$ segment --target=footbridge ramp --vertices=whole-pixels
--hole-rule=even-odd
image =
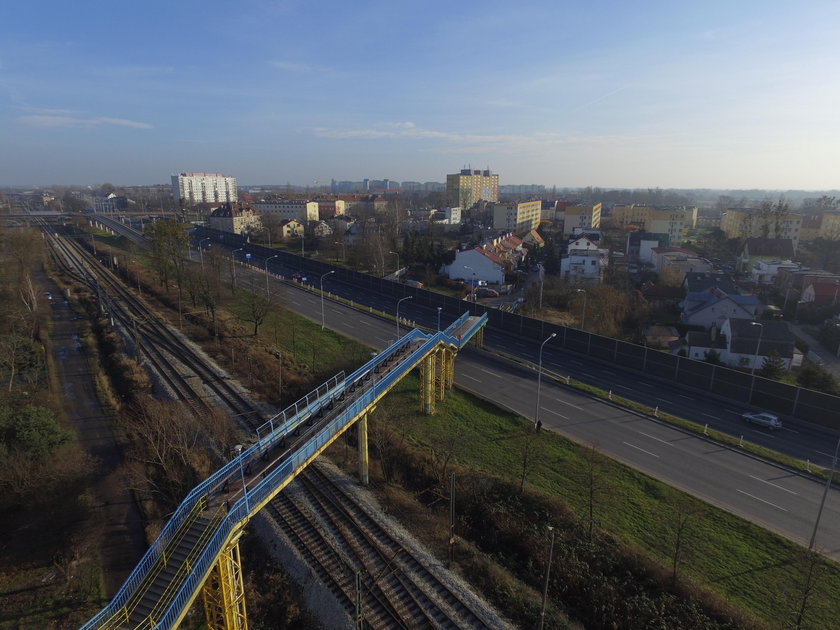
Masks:
[[[84,626],[81,630],[154,630],[176,628],[201,592],[209,628],[231,630],[248,628],[238,542],[248,521],[342,433],[355,424],[359,426],[360,478],[367,484],[367,417],[378,401],[415,367],[420,367],[422,410],[434,414],[436,403],[453,384],[455,354],[475,337],[480,342],[487,316],[475,317],[466,313],[444,330],[429,334],[415,328],[350,375],[340,373],[262,425],[257,431],[254,444],[237,448],[234,458],[197,486],[185,498],[111,602]]]

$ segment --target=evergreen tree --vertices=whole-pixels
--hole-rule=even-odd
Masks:
[[[776,350],[773,350],[765,357],[761,368],[758,374],[766,378],[776,380],[780,379],[786,372],[784,363],[779,354]]]
[[[801,370],[797,378],[797,383],[802,387],[835,395],[840,394],[836,380],[830,372],[818,365],[807,363]]]

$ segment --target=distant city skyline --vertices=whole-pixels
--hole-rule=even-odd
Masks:
[[[217,0],[99,4],[49,1],[9,4],[0,23],[0,186],[93,184],[148,185],[167,182],[171,174],[185,171],[224,172],[245,185],[323,185],[331,179],[357,181],[375,174],[398,181],[441,181],[461,168],[492,169],[505,184],[616,188],[830,190],[840,187],[837,167],[840,148],[840,6],[837,2],[719,1],[700,3],[578,3],[553,1],[457,3],[430,0],[420,3],[246,0],[228,4]]]

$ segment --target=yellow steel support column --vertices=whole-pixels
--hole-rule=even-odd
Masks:
[[[421,411],[429,415],[435,414],[435,390],[434,385],[436,360],[436,352],[431,352],[420,364],[421,390],[420,394]]]
[[[450,349],[445,350],[443,370],[445,386],[446,390],[451,390],[454,385],[454,368],[455,352]]]
[[[473,340],[478,348],[483,348],[484,344],[483,338],[484,334],[484,327],[482,326],[476,333],[473,338]]]
[[[366,486],[369,484],[369,461],[368,438],[368,413],[366,412],[357,420],[358,432],[359,476],[361,483]]]
[[[444,348],[440,348],[435,351],[435,367],[434,382],[435,396],[436,400],[441,401],[444,399],[445,391],[445,376],[446,354],[447,350]]]
[[[217,562],[211,571],[203,588],[204,605],[207,624],[210,630],[247,630],[248,626],[247,621],[241,561],[237,538],[221,553]]]

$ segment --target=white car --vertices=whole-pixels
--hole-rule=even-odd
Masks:
[[[765,412],[748,412],[742,414],[742,419],[751,423],[766,427],[772,430],[776,430],[782,428],[782,424],[778,417],[772,414]]]

